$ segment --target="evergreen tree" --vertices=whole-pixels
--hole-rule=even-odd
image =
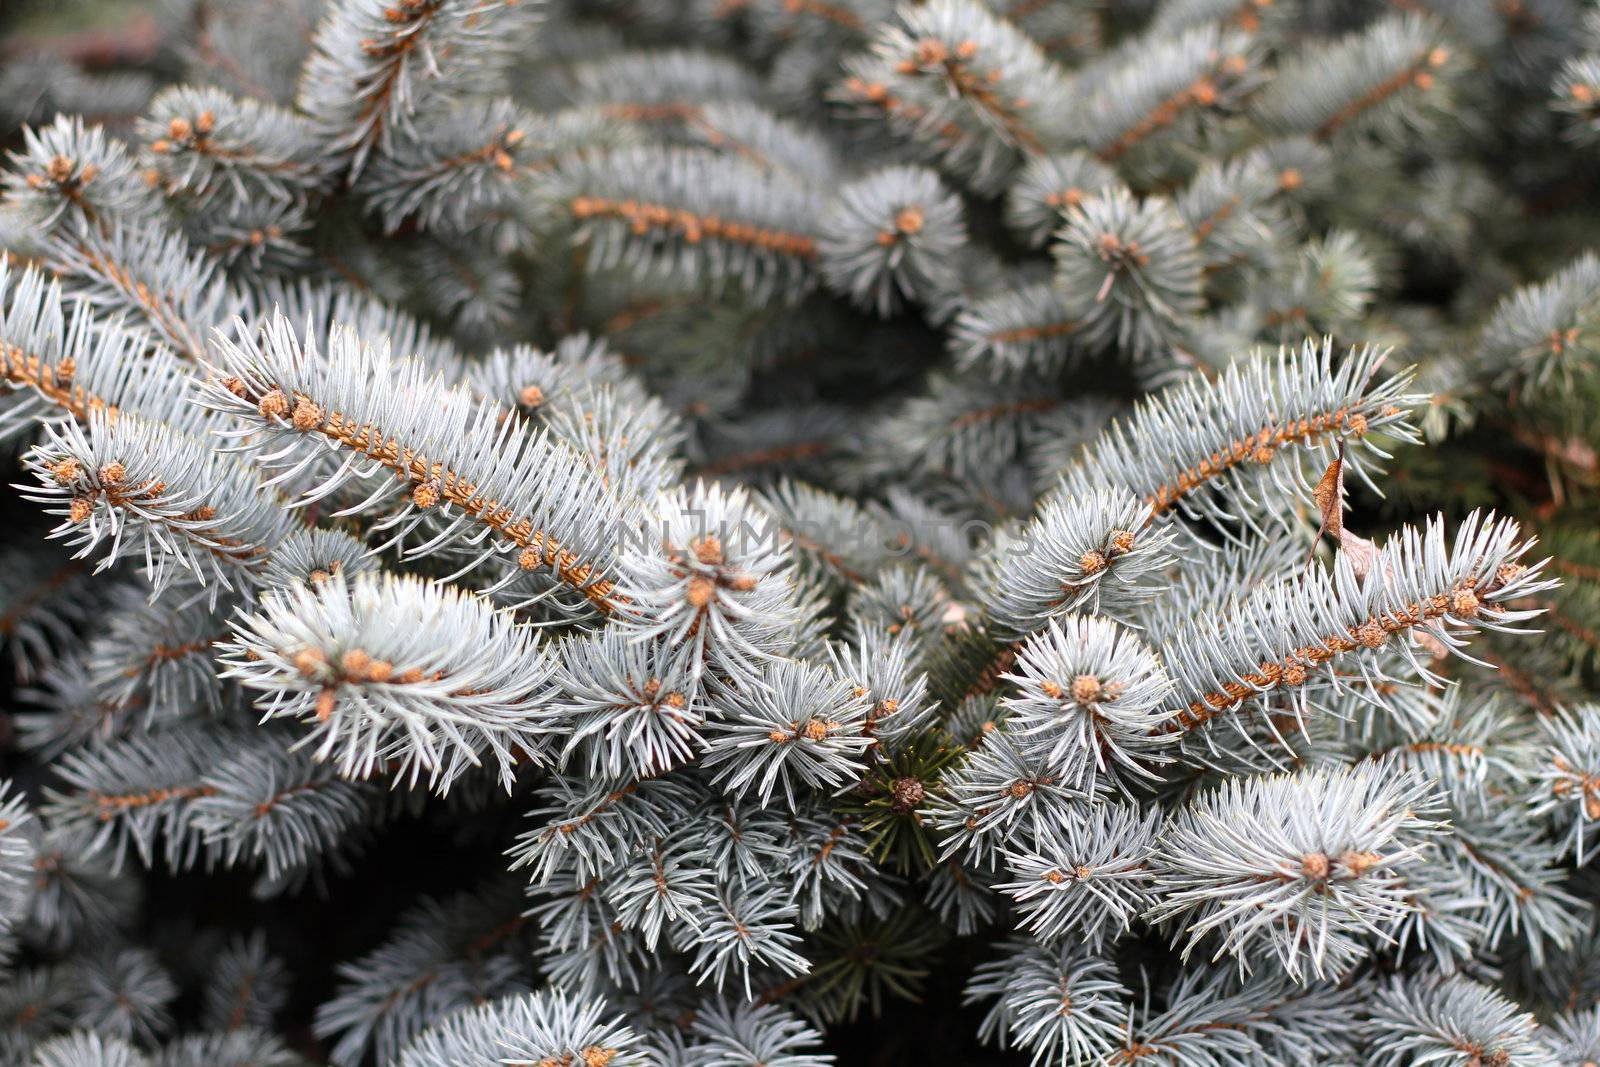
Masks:
[[[20,5],[0,15],[0,455],[7,482],[0,566],[0,1061],[42,1067],[785,1067],[890,1062],[1166,1067],[1592,1067],[1600,1057],[1600,416],[1600,14],[1582,2],[1201,0],[154,0],[111,11]]]

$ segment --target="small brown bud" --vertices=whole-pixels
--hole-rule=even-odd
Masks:
[[[691,546],[696,558],[701,564],[709,566],[720,565],[724,560],[722,544],[716,536],[706,535],[692,542]]]
[[[1033,787],[1032,783],[1021,780],[1016,780],[1008,787],[1007,791],[1011,797],[1018,799],[1026,797],[1033,791]]]
[[[527,408],[536,408],[544,404],[544,393],[538,385],[530,384],[521,389],[518,396],[520,405]]]
[[[1094,575],[1099,573],[1107,567],[1108,563],[1106,556],[1098,550],[1090,549],[1082,554],[1080,558],[1080,567],[1085,575]]]
[[[302,432],[307,432],[321,425],[322,419],[322,412],[319,406],[306,397],[302,396],[296,398],[291,417],[291,422],[295,429]]]
[[[203,136],[208,135],[213,131],[215,124],[215,114],[209,109],[201,112],[197,117],[195,121],[195,128],[197,132]]]
[[[331,688],[323,688],[319,694],[316,707],[316,718],[320,721],[327,721],[331,716],[336,704],[335,691]]]
[[[59,155],[52,158],[46,166],[46,173],[50,180],[58,184],[65,182],[71,177],[74,167],[73,160]]]
[[[111,461],[102,465],[98,471],[98,476],[101,482],[107,485],[120,485],[126,477],[126,468],[120,461]]]
[[[90,496],[79,496],[72,500],[69,510],[69,520],[73,523],[81,523],[88,519],[93,510],[94,498]]]
[[[922,207],[915,205],[910,205],[901,209],[895,216],[895,228],[901,235],[912,236],[920,232],[925,222],[925,217]]]
[[[1373,649],[1379,648],[1387,642],[1388,634],[1381,624],[1375,621],[1369,620],[1355,630],[1355,638],[1359,644],[1366,648]]]
[[[1280,188],[1286,191],[1293,191],[1299,189],[1304,181],[1303,176],[1297,168],[1285,168],[1279,175],[1278,181]]]
[[[341,657],[340,662],[341,668],[345,674],[352,676],[359,677],[364,675],[371,663],[371,656],[362,649],[349,649]]]
[[[1136,541],[1136,536],[1132,531],[1124,530],[1117,530],[1112,533],[1110,544],[1113,554],[1120,555],[1128,553],[1134,548]]]
[[[1372,852],[1358,852],[1350,851],[1340,855],[1340,862],[1354,877],[1360,877],[1381,861],[1381,856]]]
[[[389,680],[393,673],[393,665],[387,661],[381,660],[374,660],[367,669],[366,676],[369,681],[381,683]]]
[[[264,394],[258,404],[258,412],[263,418],[272,419],[282,418],[289,412],[290,408],[289,400],[281,390],[275,387]]]
[[[891,786],[892,806],[895,811],[905,813],[915,810],[925,799],[925,785],[916,777],[902,777],[894,781]]]
[[[1326,879],[1330,871],[1330,864],[1327,856],[1320,852],[1311,852],[1302,857],[1302,870],[1306,877],[1318,881]]]
[[[307,578],[311,584],[318,585],[330,579],[331,576],[327,570],[318,569],[312,571]]]
[[[231,376],[221,379],[220,385],[235,396],[243,398],[246,394],[246,388],[242,379],[236,376]]]
[[[1305,683],[1309,674],[1301,663],[1292,663],[1283,669],[1282,678],[1283,683],[1290,687],[1297,687]]]
[[[820,720],[810,719],[805,724],[801,731],[802,735],[809,741],[820,741],[828,737],[829,729],[828,724]]]
[[[49,470],[53,480],[58,484],[65,486],[70,484],[77,480],[83,473],[82,467],[76,459],[68,457],[57,461],[49,466]]]
[[[300,673],[308,675],[316,673],[326,662],[325,658],[319,650],[307,648],[296,653],[292,660],[293,665]]]
[[[943,43],[935,38],[929,37],[918,41],[916,47],[916,63],[921,66],[926,66],[945,61],[948,55],[947,49]]]
[[[661,702],[675,709],[683,709],[687,703],[686,697],[680,692],[675,691],[668,693]]]
[[[702,609],[710,603],[715,593],[715,583],[709,578],[702,576],[696,576],[689,581],[686,593],[686,600],[695,608]]]
[[[431,481],[422,483],[416,486],[412,495],[413,504],[418,508],[425,510],[430,509],[438,504],[440,499],[440,490],[437,483]]]
[[[186,118],[179,116],[170,120],[167,131],[169,138],[175,141],[183,141],[188,139],[193,131],[192,125]]]
[[[617,1054],[616,1050],[604,1048],[597,1046],[590,1046],[583,1049],[581,1053],[584,1067],[608,1067]]]
[[[1071,691],[1074,701],[1081,704],[1091,704],[1100,701],[1105,694],[1102,684],[1096,676],[1085,674],[1074,678],[1071,685]]]
[[[1369,429],[1369,422],[1365,415],[1357,413],[1350,417],[1349,422],[1350,432],[1355,436],[1360,437],[1365,435]]]
[[[1452,596],[1451,602],[1452,614],[1464,618],[1474,617],[1478,612],[1480,607],[1480,601],[1473,589],[1459,589]]]
[[[531,548],[525,548],[519,553],[518,560],[519,567],[524,570],[532,570],[537,568],[542,561],[539,552]]]
[[[1053,700],[1058,700],[1062,698],[1065,692],[1059,684],[1052,680],[1047,680],[1040,683],[1040,690],[1048,697]]]

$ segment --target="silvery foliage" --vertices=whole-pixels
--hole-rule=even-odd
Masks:
[[[389,824],[423,812],[469,822],[508,801],[528,816],[505,852],[514,877],[413,906],[372,950],[344,965],[313,1026],[335,1064],[813,1067],[832,1062],[816,1026],[915,987],[948,928],[1003,937],[966,985],[985,1039],[1051,1064],[1587,1063],[1600,1045],[1593,1010],[1542,1027],[1483,977],[1489,957],[1581,968],[1588,915],[1562,864],[1592,860],[1600,724],[1592,704],[1552,710],[1531,729],[1457,663],[1534,622],[1553,586],[1526,530],[1480,510],[1313,556],[1314,483],[1329,467],[1375,491],[1388,453],[1437,425],[1403,360],[1362,339],[1391,264],[1366,229],[1308,229],[1328,209],[1341,157],[1437,134],[1463,28],[1414,14],[1382,16],[1343,38],[1288,36],[1271,6],[1172,2],[1126,41],[1062,43],[1039,28],[1099,16],[943,0],[920,4],[627,6],[628,15],[696,44],[657,50],[528,0],[334,0],[307,33],[260,34],[305,75],[250,96],[261,56],[228,65],[236,90],[184,85],[153,95],[128,144],[76,118],[25,129],[7,171],[0,286],[0,440],[25,450],[26,496],[62,521],[52,533],[116,590],[39,610],[25,594],[4,601],[7,647],[33,682],[20,745],[52,766],[44,791],[0,794],[0,949],[34,954],[0,982],[0,1054],[41,1067],[289,1067],[300,1062],[270,1031],[293,979],[260,936],[215,951],[197,1033],[173,1035],[179,975],[128,938],[144,868],[251,871],[258,897],[319,885]],[[1476,378],[1553,403],[1593,371],[1596,261],[1589,255],[1498,304],[1467,362]],[[888,411],[745,412],[731,402],[757,374],[801,356],[875,362],[866,316],[911,322],[954,362]],[[817,424],[842,440],[826,490],[787,475]],[[1118,359],[1151,394],[1129,411],[1078,393]],[[660,368],[660,359],[732,334],[740,364]],[[785,475],[746,488],[715,437],[763,444],[750,463]],[[860,159],[827,131],[821,97],[858,126]],[[900,834],[924,860],[911,877],[888,863]],[[1125,965],[1163,940],[1180,968]],[[1567,96],[1562,119],[1581,141],[1594,118]],[[739,40],[763,70],[702,48]],[[0,573],[28,577],[46,557],[23,552]],[[389,240],[388,256],[323,221]],[[1560,77],[1586,85],[1592,62],[1573,58]],[[981,238],[1010,229],[1004,258]],[[1069,73],[1058,48],[1092,57]]]

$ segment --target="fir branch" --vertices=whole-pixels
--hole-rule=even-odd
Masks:
[[[738,157],[702,149],[641,147],[567,161],[542,184],[537,195],[548,216],[565,219],[576,227],[574,240],[587,251],[588,270],[618,267],[652,272],[687,285],[719,291],[732,282],[754,299],[778,296],[793,302],[812,288],[818,251],[816,227],[823,205],[811,186]]]
[[[1432,636],[1440,646],[1463,656],[1464,637],[1478,628],[1509,630],[1538,613],[1516,607],[1517,601],[1549,583],[1540,576],[1543,564],[1526,565],[1516,561],[1533,547],[1530,541],[1519,542],[1515,522],[1474,513],[1460,524],[1453,549],[1447,545],[1442,521],[1431,522],[1424,532],[1412,527],[1385,543],[1362,575],[1348,552],[1339,553],[1331,572],[1318,569],[1249,592],[1227,607],[1223,616],[1199,618],[1167,640],[1164,655],[1177,683],[1170,730],[1191,731],[1275,692],[1283,692],[1302,707],[1307,683],[1346,684],[1328,666],[1340,656],[1351,656],[1361,677],[1368,677],[1370,656],[1398,635],[1405,639],[1398,646],[1424,679],[1431,676],[1409,639],[1414,630]]]
[[[635,509],[595,479],[578,453],[546,432],[528,429],[498,406],[446,386],[418,362],[392,360],[386,344],[374,349],[348,330],[335,330],[328,340],[328,360],[314,336],[301,340],[281,313],[261,332],[218,342],[218,378],[206,384],[201,395],[208,406],[234,417],[242,426],[239,437],[264,431],[279,447],[258,453],[261,462],[279,471],[272,483],[296,476],[328,449],[344,454],[342,463],[299,494],[307,504],[322,498],[353,478],[384,474],[368,499],[374,502],[409,489],[406,501],[374,527],[404,549],[407,536],[418,532],[423,542],[405,550],[415,556],[451,550],[469,569],[494,559],[503,585],[520,573],[539,570],[594,609],[609,613],[618,606],[608,566]],[[564,611],[579,615],[583,608],[563,605]]]
[[[1174,533],[1154,524],[1155,510],[1120,488],[1101,488],[1079,494],[1062,493],[1046,499],[1035,518],[1015,530],[1000,532],[980,560],[976,583],[978,599],[998,637],[1016,640],[1038,631],[1046,621],[1084,610],[1118,616],[1159,594],[1154,580],[1173,560]]]
[[[317,125],[330,152],[348,158],[352,174],[359,174],[373,152],[388,153],[399,136],[410,134],[440,106],[493,83],[500,62],[517,39],[518,4],[497,0],[339,0],[317,28],[297,96],[298,107]]]
[[[1287,62],[1256,103],[1256,119],[1267,129],[1283,133],[1303,133],[1325,142],[1348,130],[1405,128],[1424,120],[1417,98],[1432,93],[1452,55],[1443,42],[1442,27],[1435,19],[1415,14],[1393,14],[1331,44],[1306,51]]]
[[[109,550],[96,569],[103,570],[122,558],[142,559],[147,576],[159,592],[181,572],[194,576],[214,602],[221,589],[236,589],[263,571],[276,545],[287,536],[293,521],[262,489],[252,470],[236,456],[218,452],[199,437],[126,415],[113,421],[97,413],[85,428],[74,422],[47,426],[45,440],[27,455],[27,467],[40,484],[24,493],[64,520],[51,534],[76,547],[80,558],[109,543]]]
[[[882,28],[871,54],[847,61],[844,94],[881,109],[892,130],[979,192],[992,192],[1002,184],[1024,154],[1037,154],[1065,146],[1065,126],[1072,116],[1068,78],[1025,34],[984,7],[966,0],[941,0],[923,8],[902,8],[897,20]]]
[[[1575,709],[1562,709],[1540,720],[1543,746],[1536,772],[1532,813],[1549,818],[1559,827],[1568,826],[1563,838],[1581,866],[1592,856],[1586,839],[1591,823],[1600,822],[1600,728],[1600,706],[1586,705]]]
[[[193,407],[181,402],[187,386],[169,350],[153,345],[144,333],[123,327],[119,320],[98,321],[83,301],[64,308],[59,282],[30,267],[16,274],[9,265],[0,262],[0,386],[30,393],[31,400],[7,408],[0,416],[0,437],[30,431],[35,422],[67,417],[86,425],[97,412],[112,420],[124,408],[185,429],[197,422]]]
[[[942,295],[960,289],[955,260],[957,250],[966,243],[966,228],[961,205],[932,172],[921,168],[889,167],[841,189],[821,224],[819,255],[823,274],[832,288],[849,295],[858,306],[874,310],[881,316],[889,316],[905,298],[929,305]]]
[[[1075,335],[1086,345],[1101,350],[1119,348],[1139,359],[1181,343],[1190,318],[1201,309],[1199,248],[1194,237],[1172,205],[1159,197],[1136,201],[1119,186],[1072,209],[1052,248],[1056,259],[1056,284],[1066,293],[1066,316],[1079,324]]]
[[[139,127],[146,143],[145,158],[166,197],[180,200],[188,211],[219,207],[235,208],[256,197],[289,204],[303,203],[325,186],[327,168],[309,121],[298,115],[262,101],[236,98],[217,89],[179,85],[154,97]]]
[[[1165,717],[1162,707],[1173,683],[1155,654],[1133,633],[1106,619],[1069,615],[1030,636],[1021,647],[1013,671],[1002,678],[1016,684],[1017,692],[1003,700],[1010,735],[1042,754],[1046,765],[1061,781],[1080,782],[1085,793],[1095,793],[1100,775],[1107,775],[1125,787],[1156,776],[1150,766],[1170,759],[1161,749],[1169,740],[1158,731]]]
[[[995,999],[979,1028],[979,1039],[996,1042],[1000,1048],[1016,1047],[1033,1052],[1032,1063],[1054,1063],[1061,1067],[1074,1063],[1097,1062],[1115,1051],[1121,1026],[1122,1002],[1128,994],[1109,963],[1080,946],[1065,946],[1052,950],[1019,936],[1005,943],[1003,957],[979,965],[965,989],[965,1003]]]
[[[193,826],[194,804],[216,790],[203,779],[238,739],[225,731],[183,727],[126,739],[113,745],[101,745],[64,755],[57,766],[64,788],[49,790],[44,811],[55,826],[89,835],[92,850],[109,852],[115,867],[120,867],[131,848],[144,866],[150,866],[159,855],[174,870],[186,869],[208,855],[202,839]]]
[[[1086,152],[1075,150],[1069,152],[1033,157],[1024,164],[1007,192],[1005,207],[1005,222],[1030,247],[1042,247],[1060,226],[1066,213],[1092,197],[1106,193],[1120,184],[1115,171]]]
[[[543,696],[554,666],[524,630],[479,597],[405,577],[362,575],[348,582],[341,573],[316,586],[292,586],[265,594],[256,613],[235,623],[237,638],[224,646],[220,658],[227,676],[260,693],[264,718],[291,718],[311,727],[301,743],[312,747],[317,760],[332,760],[343,777],[361,779],[383,770],[414,783],[425,775],[430,787],[443,794],[453,781],[491,752],[502,785],[509,788],[517,763],[544,758],[538,732],[524,705]]]
[[[1309,496],[1306,464],[1293,462],[1304,448],[1327,458],[1335,441],[1344,443],[1346,472],[1370,483],[1371,456],[1384,457],[1380,436],[1412,440],[1407,414],[1418,398],[1407,392],[1408,374],[1377,378],[1385,353],[1370,346],[1355,350],[1336,363],[1332,343],[1307,341],[1298,349],[1284,347],[1274,356],[1247,358],[1234,363],[1214,381],[1188,381],[1146,399],[1128,419],[1115,422],[1066,474],[1058,494],[1080,493],[1095,485],[1121,485],[1146,501],[1156,515],[1172,512],[1223,521],[1251,521],[1252,503],[1282,485],[1301,498]]]
[[[396,1067],[487,1067],[504,1064],[514,1067],[540,1067],[545,1064],[591,1067],[641,1067],[646,1063],[638,1037],[602,1000],[577,998],[559,990],[503,997],[466,1008],[443,1018],[402,1049]]]
[[[1174,1067],[1223,1067],[1254,1059],[1303,1067],[1356,1053],[1355,1036],[1348,1024],[1355,1002],[1355,988],[1326,983],[1298,985],[1275,973],[1240,980],[1227,971],[1196,968],[1183,973],[1167,992],[1163,1005],[1154,1004],[1148,995],[1136,1009],[1120,1048],[1108,1059],[1111,1064],[1130,1067],[1144,1063],[1170,1064]]]
[[[627,603],[616,619],[640,638],[663,638],[670,645],[690,648],[690,668],[697,679],[708,667],[743,682],[756,678],[767,663],[790,652],[799,639],[804,621],[804,608],[790,574],[794,561],[776,526],[742,490],[723,491],[720,486],[697,483],[692,489],[679,489],[658,499],[655,519],[643,527],[643,537],[631,539],[622,556],[617,594]]]
[[[1536,1021],[1505,996],[1464,976],[1424,976],[1389,981],[1379,992],[1366,1031],[1377,1067],[1395,1067],[1422,1057],[1464,1062],[1529,1064],[1542,1067],[1556,1062],[1535,1037]]]
[[[1141,41],[1142,47],[1122,66],[1101,76],[1087,108],[1083,138],[1101,162],[1117,163],[1155,137],[1166,135],[1197,111],[1226,108],[1243,96],[1254,60],[1246,34],[1212,25],[1201,26],[1169,38]]]
[[[129,225],[120,217],[105,229],[69,235],[47,244],[45,261],[62,280],[68,295],[80,297],[102,313],[123,316],[146,325],[153,334],[185,360],[198,364],[205,360],[205,332],[243,309],[243,298],[228,286],[217,261],[193,249],[183,235],[149,222]]]
[[[1292,979],[1301,980],[1302,968],[1318,979],[1335,977],[1364,955],[1415,905],[1404,881],[1407,869],[1428,862],[1422,846],[1444,826],[1430,784],[1419,777],[1382,769],[1365,768],[1228,781],[1219,791],[1199,797],[1174,817],[1154,853],[1155,885],[1162,897],[1147,913],[1153,921],[1182,920],[1184,957],[1215,935],[1215,958],[1237,956],[1241,972],[1248,971],[1257,953],[1274,959]]]
[[[53,236],[65,236],[106,228],[121,221],[144,221],[154,213],[157,201],[137,173],[135,162],[120,142],[107,136],[102,126],[85,126],[82,119],[59,115],[51,125],[40,129],[23,127],[23,151],[7,153],[12,167],[3,180],[12,208],[30,231],[29,240],[43,243]]]
[[[425,898],[407,911],[382,943],[363,957],[340,965],[336,994],[318,1007],[313,1028],[320,1038],[333,1040],[329,1059],[342,1067],[355,1067],[370,1056],[386,1064],[435,1022],[498,998],[530,992],[525,920],[519,915],[521,895],[505,882],[492,882],[479,889],[440,900]],[[452,1037],[448,1024],[437,1036],[447,1042]],[[529,1037],[542,1031],[530,1028]]]

